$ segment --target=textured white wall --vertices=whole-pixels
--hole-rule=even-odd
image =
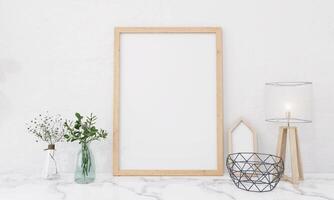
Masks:
[[[143,0],[139,1],[121,0],[60,0],[56,1],[44,0],[0,0],[0,172],[19,172],[38,173],[43,163],[45,145],[34,143],[34,139],[27,134],[24,123],[36,114],[45,110],[56,113],[60,113],[69,118],[76,111],[84,113],[94,112],[99,116],[99,125],[110,132],[112,131],[113,27],[118,26],[219,26],[223,27],[224,55],[224,79],[225,131],[242,115],[258,130],[260,152],[275,152],[277,133],[277,127],[264,122],[264,104],[263,99],[264,83],[268,81],[293,81],[302,80],[314,82],[314,124],[300,126],[301,148],[306,172],[334,172],[334,162],[332,158],[334,137],[332,125],[334,118],[334,96],[332,88],[334,84],[333,74],[334,70],[334,2],[330,0],[317,1],[305,0],[291,1],[287,0],[281,1],[255,0],[250,1],[204,0],[200,1],[188,0]],[[93,144],[98,172],[111,172],[111,136],[107,141]],[[73,170],[78,145],[62,144],[57,147],[63,171],[69,172]]]

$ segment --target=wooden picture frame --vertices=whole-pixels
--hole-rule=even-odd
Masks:
[[[222,72],[222,37],[221,28],[217,27],[116,27],[114,34],[115,39],[114,48],[114,89],[113,112],[113,174],[117,176],[212,176],[223,175],[224,164],[223,153],[223,93]],[[121,169],[121,147],[120,140],[122,133],[121,124],[121,93],[122,95],[121,86],[121,51],[122,47],[121,40],[122,34],[173,34],[171,35],[180,34],[188,35],[195,34],[193,35],[204,34],[214,34],[215,42],[215,49],[214,53],[215,59],[215,77],[213,81],[215,81],[215,108],[216,108],[214,116],[215,120],[215,130],[213,134],[216,139],[215,144],[216,147],[215,152],[215,165],[214,169]]]
[[[243,119],[241,118],[236,122],[228,132],[228,150],[229,154],[233,153],[242,152],[257,152],[257,135],[255,131],[250,125],[250,124]],[[245,128],[249,130],[241,130],[241,135],[239,134],[238,138],[240,142],[238,143],[242,143],[243,142],[245,144],[239,144],[239,146],[246,145],[248,146],[239,148],[239,149],[243,149],[241,151],[233,148],[236,145],[232,145],[236,142],[234,142],[233,133],[238,130],[237,129],[241,127],[241,125],[244,125],[244,129]],[[246,134],[251,134],[250,136]],[[244,132],[247,131],[248,131],[248,133]]]

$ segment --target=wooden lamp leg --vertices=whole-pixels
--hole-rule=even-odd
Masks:
[[[299,172],[299,180],[304,180],[304,174],[303,169],[301,156],[299,143],[299,139],[297,131],[297,128],[296,130],[296,143],[297,151],[298,157],[297,155],[298,160]]]
[[[280,127],[279,138],[278,137],[277,151],[277,155],[283,159],[284,161],[285,159],[286,150],[287,136],[287,129],[286,129],[282,127]]]
[[[286,149],[287,141],[287,137],[289,137],[290,147],[292,173],[292,177],[288,177],[287,175],[283,175],[283,180],[287,180],[295,184],[304,179],[300,153],[298,137],[297,128],[295,127],[280,127],[280,131],[278,140],[277,151],[277,155],[283,159],[285,162]],[[286,164],[285,167],[287,167]]]

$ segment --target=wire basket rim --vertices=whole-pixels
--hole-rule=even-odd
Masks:
[[[271,156],[279,159],[283,161],[282,158],[276,155],[265,153],[251,152],[235,152],[237,153],[232,153],[228,154],[228,157],[226,158],[233,156],[233,155],[244,154],[254,154],[267,156]]]

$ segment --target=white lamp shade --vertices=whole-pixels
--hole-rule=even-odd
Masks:
[[[266,121],[270,122],[287,123],[308,123],[312,122],[311,114],[312,94],[312,82],[273,82],[271,83],[265,83],[265,107]]]

